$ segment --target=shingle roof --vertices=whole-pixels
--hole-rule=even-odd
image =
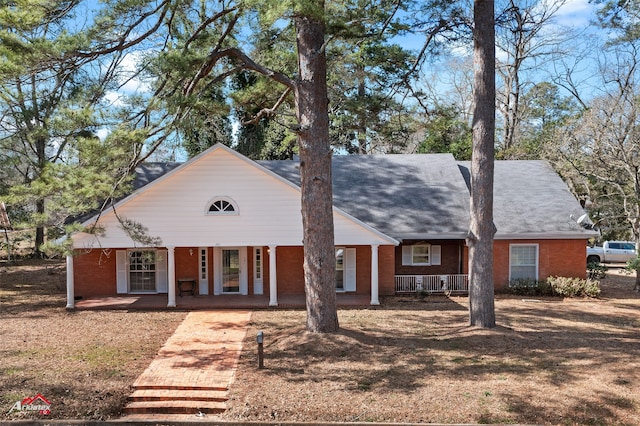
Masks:
[[[144,186],[169,172],[183,164],[178,162],[149,162],[138,165],[135,170],[136,177],[133,183],[133,190],[136,190]]]
[[[588,238],[598,233],[585,229],[577,223],[577,219],[585,213],[578,201],[560,177],[546,161],[534,160],[504,160],[495,162],[494,183],[494,220],[497,230],[496,238],[508,239],[519,238],[548,238],[570,236]],[[460,169],[469,186],[469,162],[460,162]]]
[[[469,224],[469,162],[456,162],[451,154],[422,154],[398,155],[333,156],[333,197],[335,206],[366,224],[395,239],[465,239]],[[576,221],[584,212],[579,203],[562,180],[546,161],[495,161],[494,219],[497,229],[496,238],[588,238],[596,233],[578,226]],[[134,190],[139,188],[178,167],[181,163],[150,163],[138,167]],[[257,161],[257,164],[299,186],[300,180],[297,160]]]
[[[468,230],[469,214],[469,194],[453,156],[449,154],[417,154],[405,155],[334,156],[332,169],[334,205],[370,226],[396,239],[464,238]],[[257,161],[264,167],[296,184],[300,184],[297,161]]]

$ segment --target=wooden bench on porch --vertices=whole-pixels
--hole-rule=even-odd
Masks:
[[[190,292],[192,296],[196,296],[196,278],[178,278],[177,281],[179,292],[179,296],[182,297],[184,293]]]

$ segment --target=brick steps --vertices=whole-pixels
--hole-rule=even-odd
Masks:
[[[219,312],[195,311],[189,314],[163,346],[147,368],[133,383],[133,391],[124,409],[125,419],[140,419],[157,420],[183,417],[193,420],[193,416],[201,417],[226,411],[228,398],[228,387],[232,381],[250,316],[250,312],[229,311]]]
[[[133,386],[135,390],[164,390],[187,391],[211,391],[226,392],[229,388],[222,386],[195,386],[157,385],[140,385],[134,384]]]
[[[181,400],[160,400],[156,401],[143,401],[131,402],[126,406],[124,411],[126,415],[141,414],[195,414],[199,413],[210,414],[221,413],[226,410],[226,403],[217,401],[203,401]]]
[[[150,401],[178,401],[182,400],[187,401],[211,401],[224,402],[228,400],[226,390],[212,390],[206,389],[194,390],[172,389],[136,389],[129,398],[129,401],[133,402]]]
[[[128,415],[143,414],[197,414],[199,413],[208,414],[223,413],[226,409],[227,394],[226,390],[212,389],[181,389],[173,387],[168,387],[160,389],[136,389],[129,398],[129,402],[123,412]]]

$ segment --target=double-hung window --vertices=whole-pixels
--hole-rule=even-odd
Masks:
[[[129,287],[131,292],[139,292],[156,291],[156,252],[152,250],[137,250],[128,252],[129,260],[128,264],[129,274]]]
[[[441,245],[423,244],[417,244],[413,245],[406,245],[402,247],[402,264],[412,266],[423,266],[440,265],[441,249]]]
[[[538,280],[538,244],[510,244],[510,281],[520,279],[527,279]]]

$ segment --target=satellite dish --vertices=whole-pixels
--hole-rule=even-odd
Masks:
[[[588,214],[584,213],[586,214],[581,215],[576,221],[579,225],[585,228],[591,228],[593,225],[593,223],[589,217]]]

